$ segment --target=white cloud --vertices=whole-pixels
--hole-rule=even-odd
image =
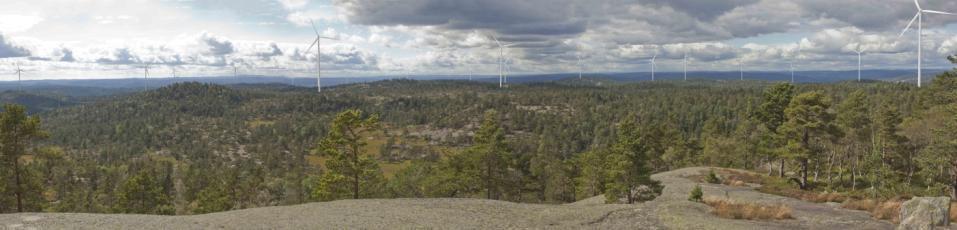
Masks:
[[[0,33],[13,33],[25,31],[31,28],[42,21],[44,19],[38,15],[1,14],[0,15]]]

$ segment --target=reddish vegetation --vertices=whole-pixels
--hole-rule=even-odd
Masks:
[[[792,219],[791,210],[789,207],[781,204],[769,205],[746,203],[741,203],[719,198],[711,197],[704,197],[704,203],[712,207],[712,213],[722,218],[737,219],[760,220],[769,220]]]

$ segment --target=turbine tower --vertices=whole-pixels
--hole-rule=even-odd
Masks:
[[[864,53],[864,49],[861,48],[860,45],[858,45],[856,50],[853,51],[858,54],[858,81],[859,83],[862,79],[861,77],[862,59],[862,54]]]
[[[19,63],[15,63],[16,67],[15,73],[17,74],[18,78],[18,91],[22,91],[21,74],[27,71],[25,71],[20,67]]]
[[[794,69],[793,62],[791,62],[792,63],[789,63],[790,69],[791,79],[790,81],[793,85],[795,77],[794,76]]]
[[[580,54],[575,56],[577,56],[577,64],[579,67],[579,80],[582,80],[582,76],[583,68],[584,68],[581,55]]]
[[[501,43],[495,36],[491,36],[491,37],[496,43],[499,47],[500,51],[499,64],[499,86],[500,88],[504,87],[504,83],[506,75],[505,74],[505,48],[515,45],[515,43],[511,43],[505,44]]]
[[[685,52],[683,60],[684,65],[684,80],[687,81],[687,65],[688,63],[687,52]]]
[[[743,75],[743,62],[740,57],[738,59],[738,63],[740,76],[739,80],[743,81],[744,80]]]
[[[902,37],[910,28],[916,19],[918,23],[917,42],[918,40],[917,67],[917,86],[921,88],[922,68],[922,17],[923,13],[939,14],[950,15],[956,15],[948,12],[937,11],[931,10],[924,10],[920,5],[918,0],[914,0],[915,5],[917,9],[917,13],[916,14],[901,33],[898,38]]]
[[[148,87],[148,80],[150,65],[149,63],[148,63],[143,66],[144,70],[144,83],[143,87],[144,91],[146,91]]]
[[[312,46],[316,46],[317,50],[316,62],[317,68],[317,92],[321,92],[321,59],[320,61],[321,53],[321,39],[337,40],[338,39],[327,37],[321,36],[318,32],[313,21],[310,21],[316,35],[316,37],[312,44],[305,51],[311,50]]]
[[[655,62],[657,54],[658,53],[654,54],[652,58],[651,59],[651,66],[652,70],[651,75],[651,80],[654,81],[655,81],[655,70],[656,64]]]

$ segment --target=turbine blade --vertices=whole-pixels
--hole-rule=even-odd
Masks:
[[[920,17],[921,13],[919,11],[912,19],[900,34],[899,37],[899,38],[903,36],[911,27],[916,20]]]
[[[497,45],[498,43],[498,46],[502,47],[502,43],[493,35],[489,35],[489,37],[491,37],[496,43]]]
[[[918,9],[919,11],[921,8],[921,7],[918,0],[914,0],[914,2],[916,6]]]
[[[339,39],[330,37],[321,36],[318,38],[321,38],[326,39],[339,41]]]
[[[310,20],[310,23],[315,32],[317,36],[320,36],[316,27],[313,21],[314,20]]]
[[[314,46],[319,42],[319,38],[318,38],[309,46],[310,47],[306,49],[306,53],[307,52]]]
[[[929,10],[922,10],[922,12],[929,13],[937,14],[952,15],[956,15],[953,13],[939,11]]]

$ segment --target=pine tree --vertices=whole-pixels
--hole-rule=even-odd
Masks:
[[[784,134],[788,144],[785,148],[789,157],[797,160],[800,165],[800,179],[797,181],[801,189],[809,189],[808,173],[809,161],[816,160],[819,155],[820,147],[815,145],[816,140],[818,142],[830,140],[841,135],[840,131],[833,122],[835,115],[829,111],[831,104],[831,98],[820,92],[814,91],[801,94],[795,97],[785,111],[786,122],[780,127],[779,133]]]
[[[862,165],[862,153],[869,152],[865,150],[869,145],[872,127],[867,101],[867,97],[863,90],[858,90],[853,92],[843,101],[837,107],[837,123],[844,131],[847,134],[844,139],[845,150],[852,163],[850,177],[852,190],[857,188],[857,176],[860,172],[860,168]]]
[[[0,112],[0,156],[5,169],[3,173],[9,176],[8,182],[13,182],[4,184],[8,187],[1,190],[7,192],[5,196],[14,197],[16,212],[31,211],[37,211],[37,208],[27,208],[30,207],[39,207],[39,204],[33,203],[25,203],[36,199],[29,196],[39,196],[42,190],[37,190],[36,186],[31,186],[35,181],[31,181],[31,175],[24,164],[22,157],[28,153],[31,149],[33,142],[42,139],[47,138],[48,134],[42,130],[39,117],[26,115],[26,107],[20,105],[6,104],[3,108],[3,112]]]
[[[142,170],[128,179],[118,188],[117,195],[117,200],[114,209],[123,213],[156,214],[173,214],[173,209],[170,205],[170,200],[167,194],[163,193],[163,187],[157,178],[155,177],[156,173],[151,170]]]
[[[539,138],[539,145],[537,150],[530,160],[529,165],[531,174],[536,180],[536,182],[539,186],[538,190],[540,200],[547,202],[563,201],[568,199],[567,198],[571,181],[566,172],[565,166],[557,151],[551,148],[558,145],[549,141],[545,134]],[[547,131],[544,133],[549,134]]]
[[[577,199],[582,199],[598,195],[605,192],[606,176],[605,168],[606,164],[605,160],[609,151],[602,149],[597,150],[593,150],[579,154],[574,160],[575,164],[579,167],[579,175],[575,178]]]
[[[759,107],[754,116],[760,121],[769,132],[762,139],[763,149],[773,151],[781,146],[780,135],[777,129],[786,121],[785,110],[790,104],[794,94],[795,89],[793,85],[786,83],[779,83],[764,91],[762,104]],[[780,159],[779,172],[779,176],[783,178],[785,165],[784,158],[780,156],[781,152],[767,152],[769,159],[776,156]]]
[[[884,102],[877,115],[876,122],[876,133],[878,146],[877,147],[882,160],[882,170],[888,174],[880,175],[884,179],[897,178],[905,178],[909,181],[913,171],[913,156],[909,155],[905,148],[905,144],[908,138],[899,134],[899,126],[903,120],[896,106]],[[893,172],[899,172],[899,174],[893,174]]]
[[[504,180],[504,174],[508,166],[506,159],[508,150],[505,141],[505,131],[499,124],[499,116],[497,111],[493,110],[485,111],[484,120],[474,137],[474,145],[465,151],[476,160],[474,162],[481,164],[479,168],[482,180],[484,181],[487,199],[499,199],[500,187]]]
[[[377,195],[384,179],[380,168],[376,160],[362,152],[362,148],[367,144],[365,140],[369,133],[378,130],[378,116],[374,115],[364,119],[360,110],[347,110],[338,114],[334,120],[330,131],[325,138],[320,141],[318,152],[329,158],[325,163],[326,171],[322,176],[319,187],[314,192],[313,196],[324,201],[348,198],[356,199],[373,197]]]
[[[608,180],[605,186],[605,192],[606,202],[612,203],[617,202],[623,197],[628,204],[642,200],[635,193],[640,187],[645,186],[653,193],[651,198],[660,193],[661,189],[660,182],[655,181],[650,178],[652,171],[649,164],[649,154],[646,142],[651,141],[641,135],[642,131],[636,122],[636,118],[633,115],[628,117],[618,125],[617,134],[618,138],[610,153],[606,162],[606,171]]]

